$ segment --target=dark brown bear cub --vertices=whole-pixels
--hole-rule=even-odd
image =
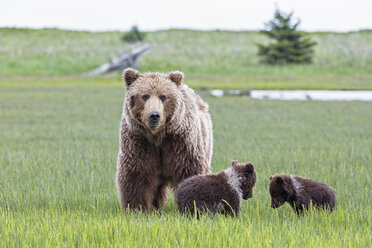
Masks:
[[[194,176],[183,181],[178,187],[176,193],[176,197],[179,211],[182,213],[188,212],[192,214],[196,212],[195,210],[202,211],[208,211],[214,214],[217,213],[223,213],[233,216],[237,216],[239,213],[241,199],[247,200],[247,199],[252,197],[252,191],[256,181],[256,174],[254,167],[251,163],[245,164],[241,164],[236,161],[232,161],[232,167],[217,174],[204,175]]]
[[[272,200],[271,204],[272,208],[277,208],[286,202],[288,202],[296,213],[301,213],[309,208],[311,201],[315,208],[322,209],[328,209],[331,211],[335,208],[336,204],[336,199],[335,192],[328,186],[322,183],[317,181],[296,176],[288,175],[277,175],[269,177],[271,181],[270,184],[269,189]]]

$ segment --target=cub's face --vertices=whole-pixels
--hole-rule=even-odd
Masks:
[[[271,202],[271,207],[273,208],[277,208],[284,204],[288,196],[288,194],[284,186],[284,182],[285,183],[282,177],[278,175],[279,176],[271,176],[270,178],[271,182],[270,183],[269,190],[271,197],[272,201]]]
[[[244,200],[246,200],[253,197],[253,187],[255,186],[256,180],[256,172],[254,168],[253,164],[249,163],[245,164],[241,164],[236,161],[233,161],[232,164],[233,169],[237,172],[241,178],[241,184],[242,196]]]
[[[157,132],[173,119],[175,113],[178,108],[180,102],[181,94],[179,88],[183,78],[183,74],[179,72],[173,72],[168,74],[150,73],[142,74],[132,69],[127,69],[124,73],[124,78],[127,88],[126,96],[128,109],[130,114],[134,119],[153,133]]]

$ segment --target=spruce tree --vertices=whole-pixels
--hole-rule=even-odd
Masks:
[[[313,47],[316,43],[307,37],[305,33],[297,30],[298,25],[300,24],[300,19],[294,24],[292,24],[292,20],[293,12],[287,15],[276,8],[274,19],[265,25],[267,30],[260,31],[270,38],[276,40],[276,42],[266,45],[258,44],[259,50],[258,55],[262,57],[261,62],[268,64],[290,64],[311,63],[313,54],[314,52]]]
[[[130,31],[126,32],[122,37],[122,40],[128,42],[132,43],[137,42],[143,41],[145,34],[139,30],[138,26],[135,25],[131,27]]]

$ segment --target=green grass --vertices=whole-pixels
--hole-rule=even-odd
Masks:
[[[89,82],[86,88],[83,81],[71,83],[59,83],[10,86],[6,83],[0,86],[0,247],[97,247],[146,247],[150,246],[177,247],[342,247],[369,247],[372,241],[371,232],[372,210],[371,206],[372,116],[372,103],[354,102],[307,102],[259,101],[243,97],[213,98],[203,94],[204,99],[209,103],[214,125],[214,145],[213,172],[228,168],[232,159],[254,162],[258,175],[253,199],[244,202],[240,217],[236,219],[220,216],[204,216],[200,221],[179,216],[172,196],[164,210],[150,214],[123,213],[118,202],[114,180],[118,145],[118,133],[124,90],[112,84],[102,88],[98,82]],[[276,210],[270,209],[270,197],[268,191],[269,176],[275,173],[289,173],[313,178],[329,184],[337,192],[338,208],[332,214],[311,212],[300,218],[296,216],[287,204]]]
[[[152,48],[142,56],[139,64],[142,71],[163,71],[180,70],[184,71],[191,85],[196,88],[206,87],[210,88],[243,89],[372,89],[372,31],[365,31],[346,33],[308,33],[318,44],[315,52],[314,63],[310,65],[272,66],[261,65],[257,56],[257,43],[268,43],[267,38],[258,32],[250,31],[235,32],[227,31],[166,30],[147,33],[145,42],[152,44]],[[124,50],[128,51],[139,44],[130,45],[122,42],[120,38],[123,33],[117,32],[95,32],[69,31],[54,29],[31,30],[27,29],[0,28],[0,81],[13,81],[36,78],[41,75],[48,80],[52,79],[56,76],[75,77],[89,71],[106,62],[109,56],[115,57]],[[117,77],[112,75],[110,80]]]
[[[350,76],[340,76],[328,77],[327,83],[324,81],[326,77],[299,77],[303,81],[299,82],[291,79],[283,80],[266,80],[260,79],[261,81],[239,79],[231,81],[227,81],[227,79],[220,79],[213,80],[210,78],[200,78],[190,77],[186,75],[185,82],[191,87],[195,89],[244,89],[248,90],[253,89],[273,89],[292,90],[299,89],[332,90],[372,90],[372,83],[368,83],[369,77],[372,82],[372,76],[363,78],[359,81],[356,77]],[[98,87],[122,87],[123,83],[121,75],[105,75],[92,78],[81,76],[60,77],[56,76],[51,77],[35,76],[27,77],[17,76],[9,78],[0,78],[0,86],[15,87],[23,87],[27,86],[32,87],[89,87],[93,86]]]

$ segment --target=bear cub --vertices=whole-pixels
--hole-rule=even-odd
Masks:
[[[270,177],[270,182],[269,191],[272,199],[271,208],[277,208],[286,202],[290,204],[294,211],[299,214],[303,212],[303,210],[308,210],[311,201],[315,208],[320,209],[328,209],[331,211],[335,208],[336,204],[336,199],[335,192],[328,186],[320,182],[314,180],[296,176],[288,175],[276,175]]]
[[[189,213],[194,214],[196,209],[199,212],[203,212],[208,211],[214,214],[217,213],[221,213],[233,216],[238,216],[240,208],[241,199],[247,200],[248,198],[252,198],[252,193],[256,180],[256,173],[254,167],[251,163],[241,164],[234,160],[232,163],[232,167],[217,174],[201,175],[191,177],[180,183],[176,191],[176,199],[179,211],[183,214],[186,212]]]

